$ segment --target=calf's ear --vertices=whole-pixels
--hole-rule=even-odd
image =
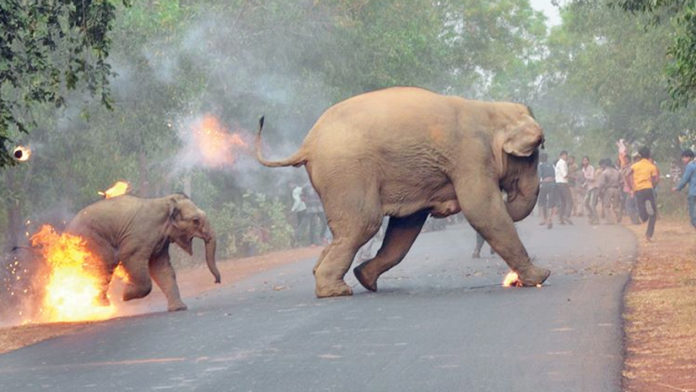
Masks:
[[[176,200],[170,200],[169,203],[169,219],[172,221],[176,221],[180,219],[181,211],[180,207],[177,204]]]

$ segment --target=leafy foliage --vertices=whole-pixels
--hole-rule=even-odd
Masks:
[[[110,106],[108,87],[111,70],[107,60],[111,42],[108,35],[115,17],[116,6],[109,0],[84,1],[68,0],[61,1],[39,0],[34,1],[6,0],[0,4],[0,167],[12,164],[7,145],[12,132],[26,133],[33,124],[31,112],[35,105],[47,103],[59,107],[65,103],[65,91],[73,89],[81,82],[108,107]]]
[[[627,11],[648,13],[653,16],[652,23],[656,25],[665,24],[670,24],[676,27],[676,32],[666,53],[672,58],[672,62],[666,67],[667,73],[670,78],[669,83],[670,95],[674,98],[676,105],[687,105],[696,98],[696,1],[692,0],[615,0],[615,4]]]
[[[672,101],[667,88],[667,79],[663,71],[670,63],[664,51],[671,39],[673,28],[669,25],[657,25],[647,31],[644,26],[648,22],[649,16],[635,16],[600,2],[574,1],[562,9],[563,24],[553,30],[548,39],[549,54],[542,75],[543,92],[540,97],[539,117],[546,128],[556,136],[555,141],[561,144],[558,149],[572,149],[586,152],[595,160],[616,154],[615,140],[623,138],[636,149],[640,145],[648,145],[653,149],[658,160],[678,154],[678,150],[693,143],[693,117],[686,108],[670,109]]]
[[[218,257],[229,257],[243,255],[250,255],[289,247],[292,239],[293,229],[289,224],[286,216],[287,210],[286,206],[277,199],[272,199],[263,194],[247,192],[243,195],[239,204],[232,202],[225,202],[220,209],[210,216],[213,226],[221,233],[218,237]]]

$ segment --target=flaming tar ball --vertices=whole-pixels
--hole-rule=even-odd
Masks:
[[[23,162],[28,160],[31,154],[31,149],[27,147],[22,146],[18,146],[13,150],[12,154],[15,160],[18,161]]]

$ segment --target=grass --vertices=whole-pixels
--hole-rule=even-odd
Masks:
[[[624,313],[626,342],[626,360],[623,373],[625,391],[696,391],[696,231],[686,221],[671,219],[658,220],[653,242],[643,241],[645,226],[628,226],[639,239],[639,253],[625,297],[625,309]]]

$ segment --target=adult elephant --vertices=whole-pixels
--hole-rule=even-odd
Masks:
[[[357,250],[378,231],[383,215],[391,216],[383,244],[377,255],[353,269],[357,279],[367,290],[376,291],[378,276],[401,262],[419,233],[428,215],[444,217],[461,211],[472,225],[519,276],[520,281],[527,286],[542,284],[551,272],[533,265],[512,224],[531,213],[536,201],[539,187],[537,172],[538,148],[544,141],[543,132],[528,107],[516,103],[475,101],[452,96],[443,96],[420,88],[396,87],[358,95],[332,106],[319,118],[296,153],[283,161],[267,161],[260,153],[262,117],[256,144],[257,160],[266,167],[305,166],[314,187],[320,196],[334,239],[322,252],[315,266],[316,296],[321,297],[352,295],[352,290],[343,280]],[[508,193],[507,201],[502,200],[501,189]]]
[[[207,266],[215,278],[215,283],[220,283],[220,275],[215,262],[216,237],[204,212],[197,207],[188,197],[182,194],[174,194],[162,198],[148,199],[125,195],[99,201],[81,210],[67,226],[66,232],[80,236],[85,240],[87,248],[97,256],[98,263],[96,267],[103,276],[100,300],[108,305],[106,292],[115,268],[120,261],[128,275],[128,281],[123,294],[123,301],[144,297],[149,294],[152,288],[151,276],[167,298],[169,311],[186,310],[186,306],[181,300],[174,270],[170,262],[169,245],[173,242],[192,255],[192,240],[194,236],[204,240]]]

